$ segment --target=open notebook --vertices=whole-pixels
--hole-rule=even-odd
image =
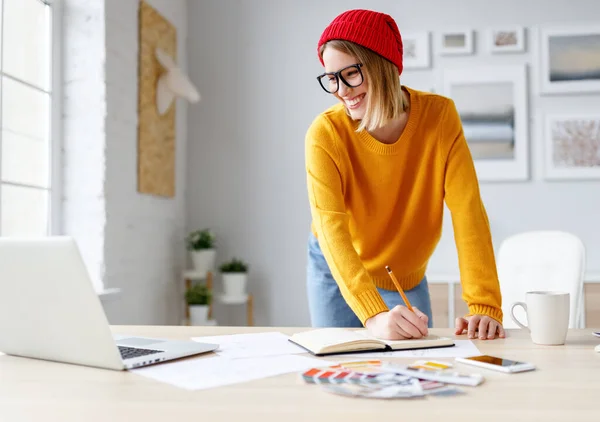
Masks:
[[[419,339],[399,340],[387,340],[381,339],[371,336],[367,329],[352,330],[344,328],[322,328],[298,333],[291,336],[289,340],[317,356],[336,354],[349,353],[383,351],[418,349],[429,348],[447,347],[454,346],[454,342],[451,338],[432,335]]]

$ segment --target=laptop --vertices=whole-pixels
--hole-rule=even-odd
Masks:
[[[73,238],[65,236],[27,239],[0,238],[0,352],[12,355],[117,370],[126,370],[217,350],[218,344],[199,343],[189,340],[182,341],[134,336],[113,335],[100,300],[95,291],[77,245]]]

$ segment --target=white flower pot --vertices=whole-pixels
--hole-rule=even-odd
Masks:
[[[189,305],[190,323],[192,325],[206,325],[208,320],[209,305]]]
[[[191,252],[192,259],[195,271],[203,274],[213,270],[215,265],[216,249],[202,249],[200,250],[196,250]]]
[[[247,273],[222,273],[223,287],[223,292],[224,296],[231,297],[240,297],[246,295]]]

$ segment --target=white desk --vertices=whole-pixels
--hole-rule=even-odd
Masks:
[[[487,422],[548,421],[600,421],[598,406],[600,395],[600,354],[592,351],[600,339],[593,337],[588,330],[571,330],[567,345],[547,347],[533,345],[523,331],[509,331],[507,340],[475,341],[481,352],[532,362],[538,366],[538,371],[512,375],[482,370],[487,379],[481,386],[467,389],[467,395],[452,397],[429,397],[421,399],[383,401],[342,397],[320,391],[318,386],[304,384],[297,374],[289,374],[211,390],[186,391],[131,373],[106,370],[6,356],[0,356],[0,418],[1,422],[34,421],[86,422],[99,421],[107,422],[124,421],[212,422],[221,421],[333,422],[370,421],[452,422],[483,421]],[[304,328],[220,327],[119,327],[113,327],[114,333],[181,338],[196,336],[271,331],[279,331],[290,334]],[[451,335],[450,329],[436,329],[434,334]]]

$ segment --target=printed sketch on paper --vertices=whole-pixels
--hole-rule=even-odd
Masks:
[[[457,84],[452,86],[452,97],[458,109],[462,123],[464,134],[474,159],[485,159],[506,160],[515,159],[515,141],[513,83],[509,82],[485,82],[487,83]]]
[[[549,63],[549,82],[577,81],[600,81],[600,34],[591,34],[587,35],[554,35],[549,37],[548,41]]]
[[[587,167],[587,168],[594,167],[600,168],[600,118],[596,119],[574,119],[556,120],[552,122],[551,129],[551,142],[553,154],[552,158],[554,167],[580,168]]]
[[[408,40],[403,40],[403,56],[406,60],[406,58],[413,59],[417,58],[417,51],[416,40],[414,39],[406,39]]]
[[[403,49],[404,65],[405,69],[414,69],[429,68],[431,64],[430,61],[430,47],[429,32],[425,31],[418,31],[414,32],[407,32],[402,35],[403,43]]]

